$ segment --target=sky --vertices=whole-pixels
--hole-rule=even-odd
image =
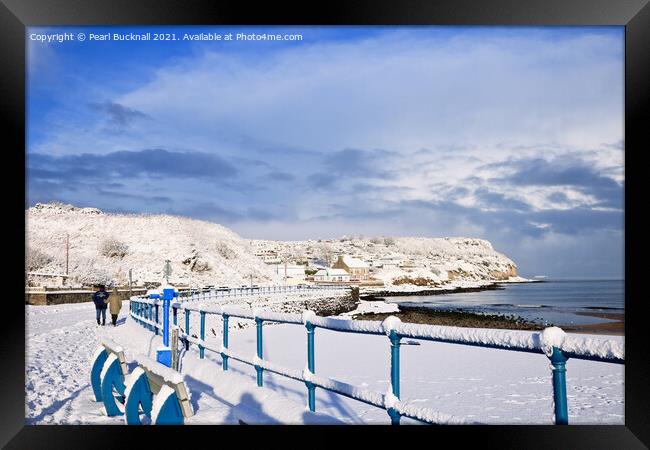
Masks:
[[[217,222],[248,238],[291,240],[336,238],[344,236],[462,236],[488,239],[496,249],[514,260],[523,276],[623,278],[624,270],[624,27],[461,27],[453,26],[367,27],[30,27],[27,31],[27,208],[39,202],[59,201],[121,213],[168,213]],[[175,41],[116,41],[113,34],[174,33]],[[237,33],[299,35],[301,40],[237,40]],[[223,40],[185,40],[185,34],[217,33]],[[68,32],[75,40],[36,40]],[[109,33],[110,41],[91,40],[89,35]]]

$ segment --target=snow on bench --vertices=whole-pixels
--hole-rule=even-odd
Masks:
[[[107,338],[102,338],[101,344],[106,350],[109,354],[113,354],[119,360],[121,371],[124,376],[128,375],[128,369],[124,353],[122,346]]]
[[[151,390],[158,400],[158,394],[162,394],[159,405],[162,405],[170,394],[169,390],[175,392],[180,404],[184,417],[190,417],[193,413],[189,398],[189,394],[184,381],[184,377],[178,372],[158,362],[143,355],[137,355],[134,359],[138,365],[145,373],[148,379]],[[152,412],[152,421],[155,415]],[[162,389],[166,386],[169,389]]]

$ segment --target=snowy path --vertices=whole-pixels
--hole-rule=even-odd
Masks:
[[[127,362],[137,353],[153,355],[161,339],[128,319],[128,302],[124,302],[117,326],[97,326],[94,316],[95,312],[92,303],[51,306],[26,306],[26,313],[26,423],[31,424],[123,424],[123,417],[107,417],[103,411],[103,404],[95,402],[90,383],[90,361],[103,336],[124,345]],[[223,424],[256,423],[336,423],[335,419],[307,412],[302,404],[291,401],[269,389],[259,389],[235,371],[224,373],[211,362],[199,360],[195,352],[189,352],[182,361],[193,370],[183,371],[192,397],[191,402],[197,414],[188,420],[189,424],[219,423]],[[129,370],[133,370],[136,364],[129,361]],[[213,386],[222,386],[218,390]]]
[[[402,350],[402,398],[408,402],[479,422],[499,424],[552,423],[552,394],[548,359],[540,355],[422,341],[421,345],[403,345]],[[91,303],[53,306],[28,306],[26,310],[27,324],[26,415],[28,423],[123,423],[123,418],[107,418],[101,411],[101,404],[94,402],[89,382],[90,359],[102,337],[107,336],[125,347],[128,362],[135,353],[153,354],[160,338],[126,318],[129,302],[125,302],[117,326],[98,327],[94,320],[94,309]],[[182,369],[192,395],[192,403],[198,414],[187,423],[237,423],[242,420],[248,423],[309,423],[330,422],[337,419],[347,423],[389,423],[387,412],[317,388],[317,411],[330,415],[331,419],[306,412],[306,389],[304,384],[267,373],[264,377],[265,388],[257,388],[253,368],[231,360],[229,372],[222,372],[220,356],[206,351],[206,360],[200,361],[195,346],[184,356]],[[388,388],[389,360],[388,340],[382,336],[354,335],[318,329],[316,333],[316,373],[382,392]],[[567,363],[567,383],[570,423],[624,424],[624,367],[620,365],[572,360]],[[304,326],[268,325],[264,327],[264,358],[289,368],[302,369],[306,361],[306,339]],[[231,349],[253,357],[255,350],[255,328],[232,326],[230,337]],[[207,341],[219,347],[221,332],[219,318],[208,316],[206,329]],[[192,329],[198,329],[197,317],[192,317]]]
[[[65,423],[112,422],[109,418],[101,415],[99,409],[101,405],[94,402],[89,384],[89,361],[102,337],[109,336],[115,331],[111,325],[98,326],[95,321],[95,312],[93,303],[50,306],[30,306],[26,308],[26,411],[27,423]],[[117,321],[124,323],[128,307],[124,307]],[[84,411],[83,415],[76,414],[80,411]]]

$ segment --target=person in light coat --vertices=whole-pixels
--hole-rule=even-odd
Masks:
[[[122,306],[122,300],[119,295],[116,287],[114,286],[113,291],[108,300],[109,307],[113,326],[116,326],[117,319]]]

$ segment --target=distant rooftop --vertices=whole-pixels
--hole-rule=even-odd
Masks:
[[[329,268],[325,269],[322,269],[318,271],[315,275],[319,275],[319,276],[323,275],[334,276],[345,276],[349,275],[347,271],[343,269]]]
[[[369,265],[365,262],[357,258],[352,257],[347,255],[343,255],[345,256],[342,256],[342,260],[345,265],[351,268],[369,268]]]

